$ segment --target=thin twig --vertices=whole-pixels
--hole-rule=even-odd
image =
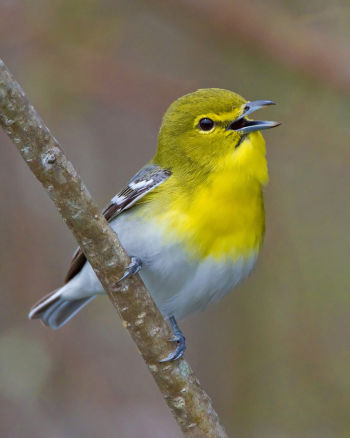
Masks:
[[[166,357],[174,346],[170,341],[171,331],[152,300],[141,279],[138,275],[124,281],[122,287],[116,284],[130,259],[121,246],[116,235],[101,215],[79,176],[70,161],[67,160],[58,143],[30,103],[21,87],[14,79],[0,59],[0,124],[13,142],[29,167],[48,192],[65,222],[72,232],[96,273],[114,306],[141,353],[171,411],[186,437],[198,437],[223,438],[227,437],[208,396],[201,387],[193,372],[185,360],[164,364],[159,363],[160,359]]]

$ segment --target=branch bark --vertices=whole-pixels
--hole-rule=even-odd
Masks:
[[[58,142],[51,133],[28,100],[24,92],[0,59],[0,124],[13,142],[31,170],[44,187],[91,264],[115,308],[134,341],[185,437],[194,437],[227,438],[209,397],[201,387],[192,370],[185,360],[164,364],[159,363],[160,359],[166,357],[174,346],[169,340],[173,334],[152,300],[140,277],[136,275],[120,284],[116,285],[130,259],[121,246],[116,235],[102,216],[72,164],[65,156]]]

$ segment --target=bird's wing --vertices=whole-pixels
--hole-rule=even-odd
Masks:
[[[152,164],[144,167],[136,174],[131,179],[127,185],[117,194],[103,210],[102,213],[108,222],[110,222],[122,212],[130,208],[141,198],[168,179],[171,174],[170,170],[161,168],[157,165]],[[65,278],[65,284],[71,280],[76,274],[80,272],[86,261],[86,257],[79,247],[74,254],[69,269]]]

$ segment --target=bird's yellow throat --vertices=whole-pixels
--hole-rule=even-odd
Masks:
[[[182,176],[174,173],[172,177],[147,197],[149,202],[149,214],[159,227],[164,228],[166,238],[170,241],[176,236],[176,240],[181,241],[191,256],[201,258],[210,256],[218,260],[227,259],[236,260],[240,257],[247,258],[258,251],[263,239],[265,227],[265,220],[262,188],[268,181],[267,163],[265,156],[265,142],[260,132],[255,132],[248,135],[237,148],[213,164],[213,169],[205,180],[189,189]]]

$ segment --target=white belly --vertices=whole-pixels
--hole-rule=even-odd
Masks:
[[[116,232],[123,246],[129,255],[140,257],[142,261],[141,277],[163,315],[167,317],[172,316],[179,319],[194,311],[202,309],[210,303],[220,299],[237,285],[237,283],[251,272],[255,264],[257,257],[256,252],[248,258],[239,258],[236,262],[228,261],[218,261],[213,258],[209,257],[200,262],[194,260],[183,250],[180,242],[168,243],[164,244],[164,231],[160,227],[136,217],[132,211],[124,213],[111,222],[111,226]],[[68,295],[75,291],[74,295],[78,296],[86,296],[105,292],[90,266],[87,262],[81,272],[66,286]]]

